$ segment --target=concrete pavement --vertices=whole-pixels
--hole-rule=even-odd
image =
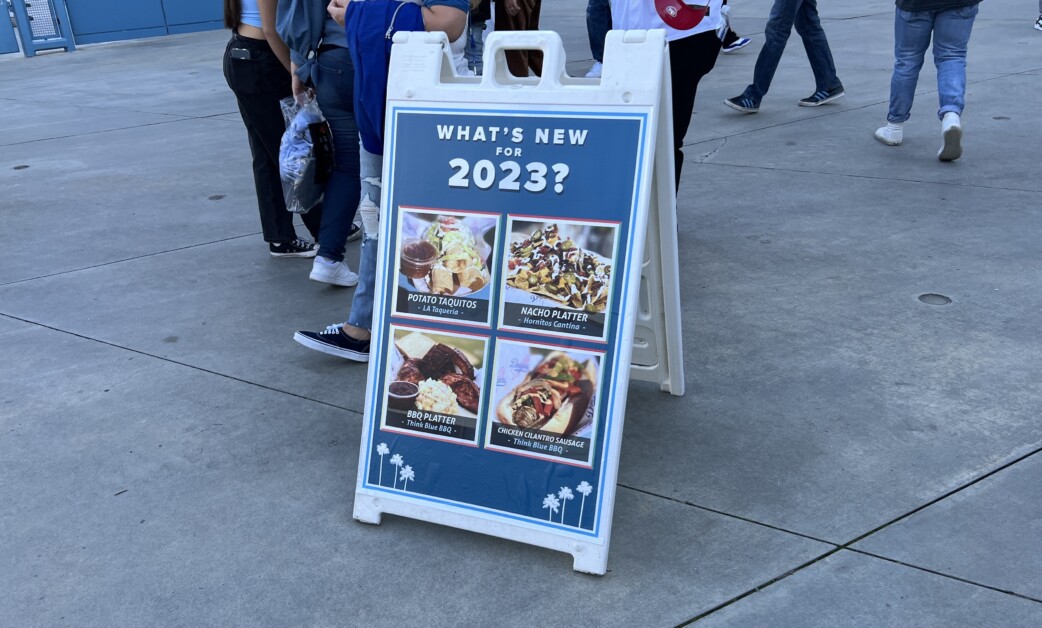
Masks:
[[[227,34],[214,32],[84,47],[74,53],[0,57],[0,590],[0,626],[386,625],[621,626],[1042,626],[1042,337],[1038,144],[1042,134],[1042,33],[1033,30],[1034,4],[984,0],[971,42],[963,159],[940,164],[934,71],[927,62],[903,147],[885,147],[871,138],[885,116],[891,66],[893,4],[888,0],[836,0],[819,7],[848,97],[815,110],[795,106],[814,86],[802,47],[794,36],[759,114],[741,116],[720,104],[749,82],[770,1],[735,2],[734,23],[754,44],[721,60],[699,89],[679,201],[687,396],[677,400],[644,383],[631,383],[608,574],[601,578],[574,574],[567,555],[392,516],[375,528],[350,519],[366,370],[293,344],[291,332],[343,321],[351,292],[307,281],[308,261],[270,259],[260,237],[245,133],[219,65]],[[582,0],[559,0],[544,5],[543,26],[561,32],[574,75],[590,66]],[[928,292],[950,297],[947,306],[922,302]]]

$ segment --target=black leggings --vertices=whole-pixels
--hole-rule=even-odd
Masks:
[[[669,42],[671,74],[675,172],[676,188],[679,189],[683,158],[682,145],[691,121],[699,80],[713,69],[719,55],[722,45],[715,31],[708,31]]]

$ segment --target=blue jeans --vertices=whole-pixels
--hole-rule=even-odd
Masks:
[[[468,63],[468,67],[478,75],[482,74],[483,63],[484,33],[486,26],[486,22],[470,23],[467,32],[467,40],[465,50],[465,57]]]
[[[802,39],[815,79],[815,91],[827,91],[841,86],[826,36],[818,17],[817,0],[775,0],[765,28],[765,41],[755,64],[753,82],[742,94],[758,104],[769,89],[793,26]]]
[[[938,118],[949,112],[962,113],[965,104],[967,47],[975,17],[978,11],[978,4],[952,9],[912,12],[897,9],[895,19],[895,64],[891,82],[890,101],[887,118],[889,122],[902,123],[909,119],[919,74],[924,61],[925,52],[933,37],[933,55],[937,73],[939,104]]]
[[[353,93],[354,71],[348,48],[337,48],[320,53],[312,74],[318,104],[329,123],[333,137],[335,168],[326,186],[323,207],[322,221],[319,233],[319,255],[337,262],[343,260],[345,246],[359,201],[359,174],[358,131],[353,110]]]
[[[361,187],[360,192],[363,204],[373,207],[367,201],[375,205],[377,209],[375,215],[363,207],[362,216],[364,235],[361,247],[361,254],[358,271],[359,279],[352,301],[350,314],[347,321],[350,325],[371,330],[377,277],[379,238],[379,216],[378,209],[381,202],[382,176],[382,156],[367,152],[359,145],[361,176]]]
[[[610,0],[589,0],[586,12],[586,22],[591,53],[595,61],[603,62],[604,45],[607,32],[612,28],[612,22],[610,4]]]

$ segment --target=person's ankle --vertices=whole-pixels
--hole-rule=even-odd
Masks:
[[[346,323],[341,327],[344,334],[355,340],[368,340],[371,336],[371,332],[369,330]]]

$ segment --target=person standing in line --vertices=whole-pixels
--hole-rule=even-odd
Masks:
[[[539,30],[539,20],[541,0],[498,0],[494,3],[495,29],[499,31],[514,31]],[[525,77],[529,75],[529,69],[535,76],[541,76],[543,60],[543,53],[539,50],[509,50],[505,52],[508,67],[511,74],[518,77]]]
[[[377,276],[381,273],[377,260],[380,226],[380,208],[382,192],[382,155],[366,149],[367,142],[375,141],[366,134],[371,130],[363,124],[361,142],[356,144],[360,151],[361,163],[361,201],[359,207],[365,233],[359,267],[360,281],[352,300],[350,313],[347,322],[330,325],[320,332],[296,331],[293,337],[294,341],[316,351],[359,362],[369,362],[371,334]],[[444,31],[451,42],[450,48],[457,71],[466,67],[463,36],[467,25],[468,0],[405,0],[406,3],[420,4],[423,27],[427,32]],[[342,26],[345,21],[346,7],[352,0],[330,0],[328,7],[329,16]],[[386,95],[386,84],[378,92]],[[378,35],[383,38],[383,27]]]
[[[586,22],[591,53],[594,60],[593,64],[584,77],[589,78],[602,78],[604,45],[607,33],[612,27],[612,20],[610,4],[610,0],[589,0],[586,11]]]
[[[942,161],[954,161],[962,155],[962,136],[961,115],[965,105],[967,48],[980,0],[896,0],[895,21],[895,61],[891,84],[887,123],[873,134],[878,141],[891,146],[901,145],[903,138],[903,123],[909,119],[919,74],[923,64],[926,50],[933,38],[933,57],[937,72],[939,107],[938,113],[942,129],[942,145],[937,157]]]
[[[765,28],[765,41],[758,56],[754,69],[753,81],[740,95],[725,100],[724,105],[744,113],[756,113],[771,84],[794,25],[802,40],[815,78],[815,92],[799,101],[799,106],[814,107],[829,103],[845,96],[844,88],[838,77],[830,48],[817,11],[817,0],[775,0]]]
[[[351,269],[344,258],[346,244],[361,237],[361,229],[353,223],[359,200],[359,172],[358,131],[353,111],[352,96],[354,70],[347,47],[345,30],[326,14],[326,0],[280,0],[277,16],[279,33],[290,48],[293,95],[300,96],[312,85],[319,106],[331,128],[334,151],[334,170],[326,184],[323,203],[323,215],[318,240],[319,248],[309,276],[311,280],[343,287],[354,287],[358,282],[358,276]]]
[[[247,132],[252,158],[254,180],[263,236],[268,245],[271,257],[310,258],[316,255],[317,247],[314,243],[297,238],[292,214],[287,211],[279,170],[279,150],[285,126],[279,101],[291,95],[290,59],[287,47],[276,33],[274,25],[277,0],[224,0],[224,25],[233,32],[224,54],[223,69],[226,80],[235,95],[240,113]],[[317,237],[323,209],[319,205],[301,217],[313,237]]]
[[[691,121],[698,85],[701,79],[713,69],[721,50],[721,36],[727,26],[721,11],[722,0],[709,0],[708,4],[702,6],[688,5],[678,0],[664,2],[666,14],[660,14],[655,3],[649,0],[611,0],[613,26],[619,29],[665,29],[668,43],[671,76],[675,179],[675,185],[678,190],[683,164],[682,144]],[[693,11],[704,11],[704,17],[699,21],[687,17]],[[684,28],[686,21],[698,21],[695,25]]]

